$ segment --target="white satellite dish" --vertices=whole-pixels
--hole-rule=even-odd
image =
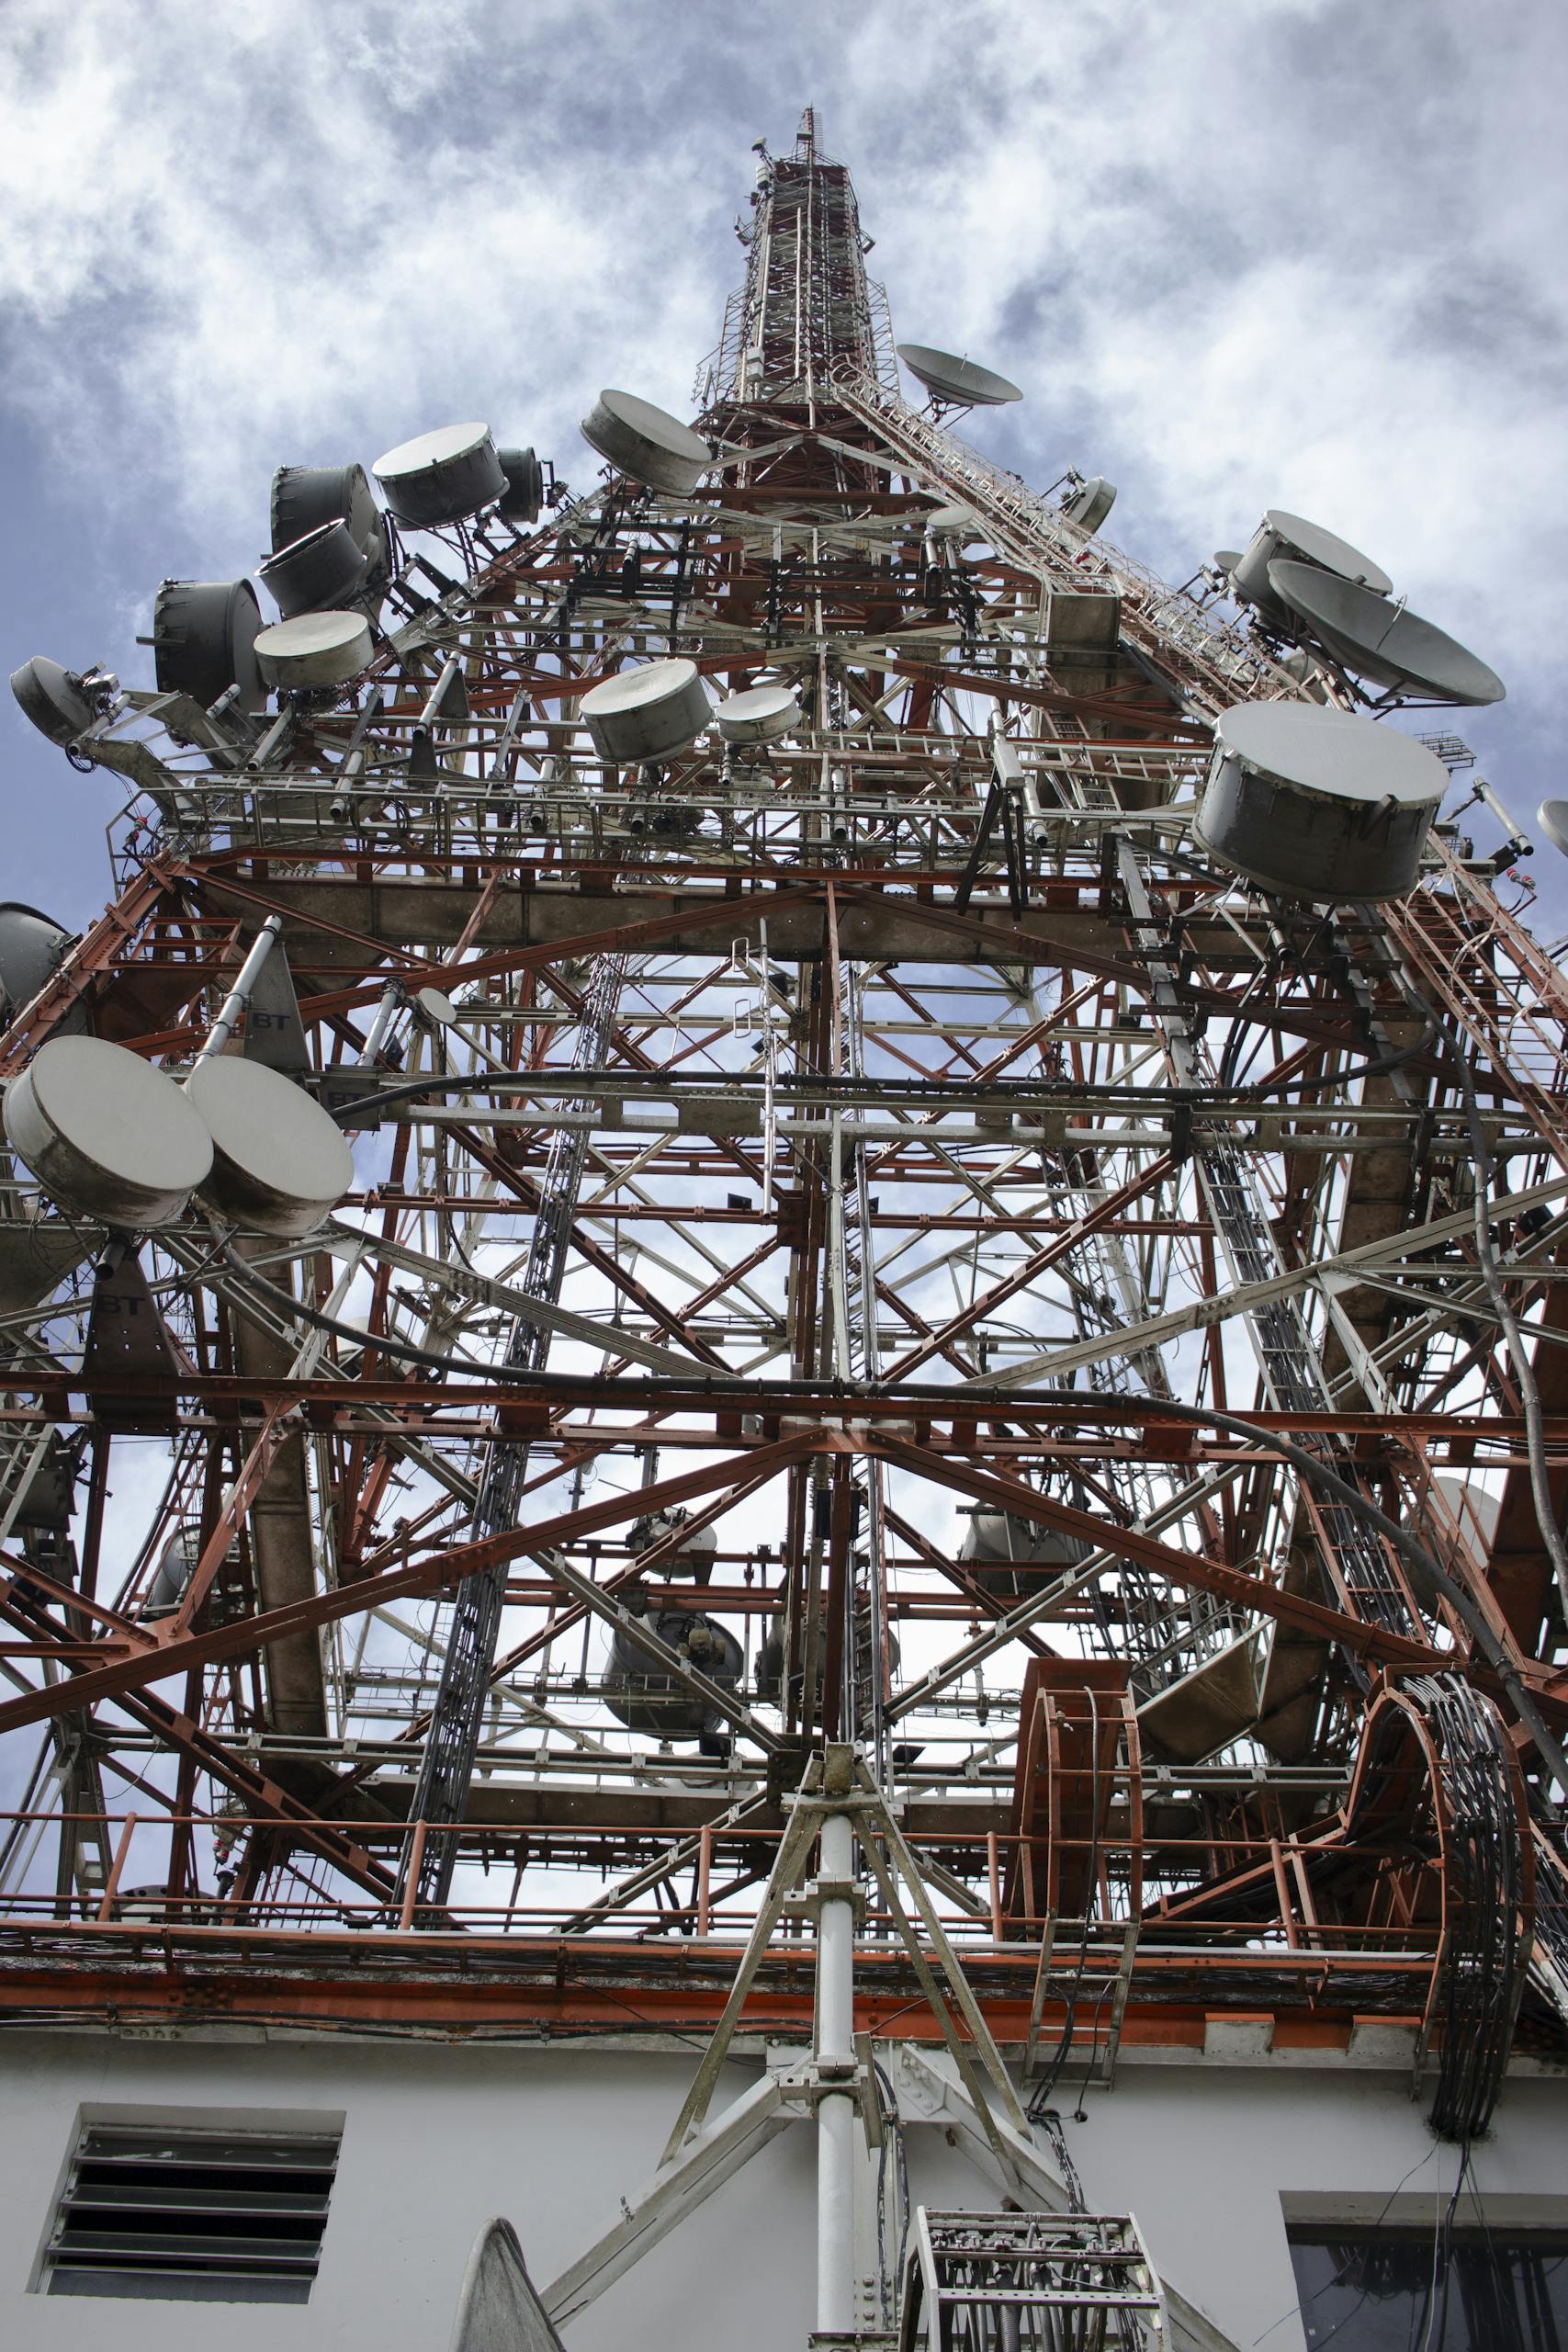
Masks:
[[[1117,495],[1116,486],[1105,477],[1093,477],[1082,481],[1064,503],[1063,512],[1066,519],[1089,534],[1096,533],[1111,512]]]
[[[738,691],[728,697],[719,705],[716,718],[722,740],[733,745],[752,745],[780,741],[797,729],[801,720],[800,707],[794,690],[785,685],[769,684]]]
[[[1415,884],[1427,835],[1449,786],[1448,771],[1427,747],[1396,729],[1309,701],[1269,699],[1245,702],[1220,713],[1214,726],[1214,752],[1195,820],[1194,839],[1223,864],[1286,897],[1321,904],[1385,900],[1404,896]]]
[[[377,459],[372,469],[396,519],[412,528],[431,527],[462,519],[502,496],[508,484],[488,424],[475,420],[434,428],[389,450]]]
[[[339,1127],[325,1110],[286,1076],[257,1062],[220,1055],[199,1064],[187,1081],[184,1094],[212,1138],[211,1171],[198,1188],[201,1198],[243,1228],[283,1238],[300,1238],[317,1229],[355,1181],[352,1153]]]
[[[370,660],[374,646],[369,624],[361,613],[331,609],[298,616],[262,630],[254,643],[262,677],[276,688],[311,690],[338,685],[358,673]]]
[[[709,725],[713,713],[700,673],[691,660],[673,658],[640,664],[603,681],[584,695],[579,708],[601,759],[627,766],[661,759],[689,745]]]
[[[1503,700],[1506,689],[1495,673],[1458,641],[1388,597],[1312,565],[1279,560],[1269,567],[1273,592],[1307,635],[1355,674],[1400,694],[1446,705],[1485,706]]]
[[[897,356],[913,377],[943,405],[960,407],[1001,405],[1022,399],[1021,389],[998,374],[962,356],[914,344],[897,345]]]
[[[140,1230],[165,1226],[176,1219],[212,1169],[213,1147],[205,1124],[179,1088],[160,1069],[123,1046],[90,1035],[51,1037],[9,1085],[3,1103],[6,1140],[50,1196],[67,1209],[118,1228]]]
[[[613,465],[652,488],[678,496],[688,495],[715,461],[710,445],[676,417],[637,396],[613,389],[604,390],[581,426],[585,440]]]

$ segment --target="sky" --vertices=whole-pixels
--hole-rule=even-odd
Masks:
[[[1562,418],[1568,14],[1540,0],[248,0],[243,9],[200,0],[9,0],[0,21],[0,630],[6,670],[38,652],[151,684],[151,599],[160,578],[252,573],[265,547],[268,485],[276,464],[362,461],[435,423],[481,416],[502,442],[531,442],[580,486],[597,469],[577,427],[602,385],[621,385],[683,413],[744,259],[734,236],[760,135],[787,153],[802,105],[817,106],[824,148],[851,166],[899,338],[969,352],[1023,385],[1025,402],[971,421],[972,438],[1041,489],[1072,464],[1120,485],[1107,537],[1175,582],[1247,534],[1269,504],[1307,514],[1370,553],[1417,611],[1471,644],[1508,683],[1506,704],[1451,722],[1528,830],[1541,797],[1567,790],[1550,727],[1564,635]],[[79,925],[104,902],[115,779],[77,776],[6,701],[0,720],[9,852],[0,889]],[[1540,846],[1541,935],[1568,928],[1568,861]]]

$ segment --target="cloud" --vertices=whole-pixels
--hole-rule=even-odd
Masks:
[[[1568,35],[1558,14],[1505,3],[1481,20],[1457,0],[1292,0],[933,5],[532,0],[525,11],[483,0],[256,0],[241,14],[186,0],[82,1],[65,28],[51,0],[13,0],[0,32],[0,295],[14,327],[0,371],[0,414],[46,465],[37,493],[82,578],[39,582],[37,542],[6,556],[17,605],[78,614],[86,654],[129,628],[164,571],[250,570],[265,543],[266,485],[276,462],[364,458],[438,420],[478,414],[586,476],[577,424],[600,385],[618,382],[680,408],[742,266],[729,226],[749,187],[753,137],[787,146],[800,104],[818,104],[829,149],[850,162],[901,334],[973,350],[1025,383],[1027,405],[976,425],[988,448],[1042,485],[1073,461],[1122,485],[1111,536],[1174,578],[1246,533],[1265,503],[1300,507],[1368,548],[1423,612],[1472,641],[1508,678],[1511,704],[1472,730],[1519,767],[1524,798],[1544,784],[1563,593],[1548,519],[1561,501],[1563,183],[1555,102]]]

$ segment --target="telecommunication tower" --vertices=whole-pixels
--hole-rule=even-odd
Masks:
[[[741,231],[747,266],[685,423],[619,390],[592,401],[572,481],[476,421],[420,435],[376,461],[279,468],[259,598],[250,581],[161,585],[151,687],[36,658],[13,684],[70,763],[124,775],[111,902],[77,940],[31,909],[0,909],[7,1161],[0,1207],[0,1605],[9,1634],[0,1732],[30,1744],[0,1855],[5,2000],[19,2017],[375,2020],[380,2030],[712,2034],[654,2188],[543,2295],[562,2325],[761,2139],[798,2116],[818,2138],[818,2335],[886,2333],[898,2305],[1002,2345],[1001,2285],[1149,2342],[1163,2292],[1176,2343],[1226,2340],[1149,2265],[1129,2219],[1079,2214],[1042,2130],[1058,2082],[1108,2088],[1124,2050],[1190,2018],[1267,2016],[1284,2037],[1398,2021],[1436,2131],[1464,2143],[1487,2126],[1516,2041],[1561,2052],[1568,2027],[1568,1871],[1563,1863],[1568,990],[1504,897],[1522,840],[1479,857],[1447,799],[1472,755],[1416,713],[1495,701],[1502,685],[1342,538],[1283,510],[1173,589],[1101,536],[1115,490],[1074,469],[1037,493],[953,430],[1019,390],[969,357],[894,342],[850,181],[807,114],[788,155],[762,149]],[[926,2097],[990,2166],[995,2212],[907,2228],[908,2281],[854,2238],[864,2142]],[[728,2117],[709,2105],[737,2030],[795,2049]]]

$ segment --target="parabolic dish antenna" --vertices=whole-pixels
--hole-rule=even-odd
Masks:
[[[56,970],[73,943],[73,935],[41,911],[21,902],[0,902],[0,1008],[17,1012],[30,1002]]]
[[[17,702],[32,723],[52,741],[62,746],[70,743],[93,723],[94,712],[81,690],[78,676],[48,657],[38,655],[11,673],[10,685]]]
[[[926,527],[934,536],[948,537],[962,545],[985,537],[985,526],[976,511],[960,503],[940,504],[926,519]]]
[[[278,467],[273,477],[270,503],[271,548],[275,554],[290,547],[311,531],[338,518],[344,521],[356,545],[366,552],[382,553],[382,522],[363,466],[352,464],[334,468]]]
[[[716,714],[719,732],[725,742],[741,745],[772,742],[788,736],[801,724],[801,711],[795,694],[790,687],[774,684],[737,691],[720,704]]]
[[[1117,494],[1116,486],[1104,477],[1094,477],[1084,480],[1065,503],[1063,511],[1067,520],[1091,534],[1097,531],[1111,511]]]
[[[355,541],[345,518],[338,517],[323,522],[260,563],[258,575],[285,620],[323,606],[334,606],[355,594],[369,568],[369,560]]]
[[[965,407],[999,405],[1022,399],[1022,390],[1010,380],[966,357],[917,344],[901,344],[897,346],[897,356],[910,373],[942,404]]]
[[[299,1238],[315,1230],[354,1182],[353,1152],[329,1113],[287,1077],[257,1062],[220,1055],[200,1064],[187,1082],[185,1094],[211,1136],[211,1170],[199,1188],[202,1197],[240,1227],[282,1238]]]
[[[1235,566],[1243,588],[1268,594],[1267,566],[1277,560],[1298,560],[1314,566],[1382,594],[1390,594],[1393,582],[1386,573],[1359,549],[1324,527],[1285,510],[1269,509]]]
[[[156,592],[153,611],[154,667],[159,691],[187,694],[207,709],[233,685],[239,685],[242,707],[248,711],[259,710],[265,697],[254,644],[262,626],[260,605],[249,579],[209,583],[165,579]]]
[[[1559,798],[1542,800],[1538,810],[1538,823],[1554,846],[1564,855],[1568,855],[1568,799]]]
[[[1427,834],[1449,787],[1448,771],[1427,746],[1393,728],[1311,702],[1269,699],[1245,702],[1221,713],[1214,725],[1214,752],[1194,824],[1196,841],[1225,865],[1286,897],[1319,903],[1386,900],[1413,888]]]
[[[581,714],[601,758],[616,764],[628,765],[661,759],[691,743],[712,720],[712,707],[694,662],[675,657],[638,665],[601,682],[581,698]]]
[[[543,502],[545,490],[543,468],[533,447],[498,447],[498,459],[507,485],[499,501],[501,514],[509,520],[531,523],[536,520]]]
[[[615,467],[653,488],[676,495],[688,495],[716,461],[708,444],[677,418],[643,399],[612,388],[603,391],[580,428],[591,446]]]
[[[361,613],[330,609],[299,616],[262,630],[254,644],[263,677],[276,688],[311,690],[340,684],[356,674],[371,658],[372,638],[368,623]]]
[[[67,1208],[120,1228],[140,1229],[163,1226],[176,1218],[211,1170],[212,1143],[203,1121],[170,1078],[127,1048],[94,1036],[51,1037],[7,1089],[4,1108],[5,1133],[13,1149],[49,1195]]]
[[[432,986],[422,988],[415,992],[414,1001],[420,1011],[436,1026],[452,1026],[458,1021],[457,1008],[448,994]]]
[[[1486,706],[1504,699],[1506,686],[1489,667],[1446,633],[1382,595],[1310,564],[1281,560],[1269,565],[1269,582],[1276,595],[1309,635],[1337,661],[1358,675],[1403,695],[1443,704]]]
[[[432,527],[461,519],[502,496],[507,482],[488,424],[473,420],[434,428],[390,449],[376,459],[372,469],[394,516],[411,528]]]

